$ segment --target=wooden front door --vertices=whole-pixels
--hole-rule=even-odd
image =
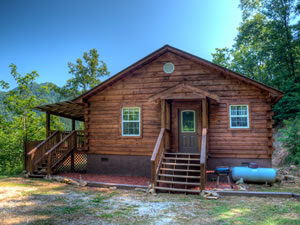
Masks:
[[[180,109],[178,113],[179,113],[178,118],[178,125],[179,131],[178,129],[179,139],[179,152],[186,153],[197,153],[199,152],[198,147],[199,140],[198,139],[198,110],[196,109]]]

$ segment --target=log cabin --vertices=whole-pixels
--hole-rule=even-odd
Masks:
[[[191,54],[170,46],[166,45],[128,67],[114,76],[83,94],[72,100],[53,104],[38,106],[37,110],[46,112],[46,122],[47,138],[27,153],[29,173],[35,174],[44,170],[48,175],[54,173],[57,167],[69,157],[74,158],[74,152],[85,152],[87,156],[87,172],[104,174],[146,176],[151,177],[152,186],[157,190],[197,192],[193,187],[197,186],[204,190],[207,177],[206,171],[214,169],[218,166],[238,166],[251,162],[255,162],[261,167],[272,167],[271,158],[274,150],[272,133],[273,117],[272,107],[284,95],[280,91]],[[56,115],[72,119],[72,131],[67,132],[51,131],[50,126],[50,115]],[[75,131],[75,120],[84,121],[84,131]]]

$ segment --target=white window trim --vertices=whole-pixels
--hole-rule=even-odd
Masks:
[[[139,137],[141,133],[141,122],[140,124],[141,116],[141,108],[139,107],[122,107],[121,111],[122,111],[121,113],[122,115],[121,114],[122,119],[121,126],[121,130],[122,136],[129,136],[129,137],[131,136],[135,137],[133,136]],[[134,122],[138,122],[139,124],[139,134],[124,134],[123,131],[123,126],[124,122]],[[123,118],[123,111],[125,109],[129,109],[131,108],[138,108],[139,110],[139,120],[132,120],[128,121],[126,120],[124,121]]]
[[[181,115],[180,121],[181,119],[181,133],[195,133],[196,131],[196,111],[194,110],[182,110],[181,113],[180,117]],[[194,114],[194,131],[184,131],[183,128],[183,112],[193,112]]]
[[[249,105],[245,104],[235,105],[231,105],[230,103],[229,108],[229,116],[230,122],[229,120],[230,126],[230,128],[234,129],[238,128],[236,129],[248,129],[250,128],[249,117]],[[231,112],[231,106],[246,106],[247,108],[247,115],[233,115],[232,117]],[[247,117],[247,127],[245,126],[238,126],[232,127],[231,118],[234,117]]]

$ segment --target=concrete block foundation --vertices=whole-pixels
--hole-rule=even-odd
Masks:
[[[88,154],[87,172],[92,173],[109,175],[126,176],[140,176],[151,177],[151,167],[150,156],[132,156],[112,155],[108,155]]]

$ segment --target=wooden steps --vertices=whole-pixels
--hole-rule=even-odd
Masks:
[[[189,161],[199,161],[200,163],[200,159],[196,158],[182,158],[178,157],[178,158],[167,157],[163,157],[163,159],[173,160],[178,161],[176,160],[180,161],[184,161],[182,160]]]
[[[47,175],[39,174],[30,174],[29,172],[28,177],[33,178],[43,178]]]
[[[59,136],[59,132],[56,132],[51,135],[45,140],[27,154],[31,157],[30,163],[29,176],[32,177],[42,177],[55,172],[56,168],[60,165],[75,151],[77,143],[76,142],[76,131],[72,131],[72,132],[65,136],[63,138]],[[51,159],[49,163],[48,161],[49,155]]]
[[[159,190],[167,191],[170,192],[168,191],[176,192],[191,193],[195,193],[200,194],[201,192],[200,190],[186,189],[177,188],[161,187],[157,187],[154,189]]]
[[[200,158],[200,154],[198,153],[183,153],[177,152],[179,153],[169,152],[165,152],[165,155],[169,155],[182,156],[180,155],[186,156],[187,154],[191,156],[199,156]]]
[[[182,166],[191,166],[194,167],[192,166],[200,167],[200,164],[195,164],[189,163],[191,164],[187,163],[172,163],[162,162],[163,165],[168,165],[175,166],[173,165]]]
[[[158,174],[159,177],[167,177],[180,178],[195,179],[200,179],[200,176],[191,176],[179,175],[165,174]]]
[[[166,171],[170,171],[185,172],[199,172],[199,170],[184,169],[179,169],[165,168],[161,168],[161,170]]]
[[[200,172],[201,174],[200,167],[200,153],[182,153],[166,152],[162,157],[162,161],[160,166],[159,171],[156,176],[157,176],[156,182],[154,187],[156,191],[161,192],[167,192],[171,193],[175,192],[200,194],[200,177],[201,179]]]
[[[162,183],[173,184],[188,185],[192,185],[199,186],[199,183],[185,182],[171,181],[161,180],[157,180],[157,182]]]

